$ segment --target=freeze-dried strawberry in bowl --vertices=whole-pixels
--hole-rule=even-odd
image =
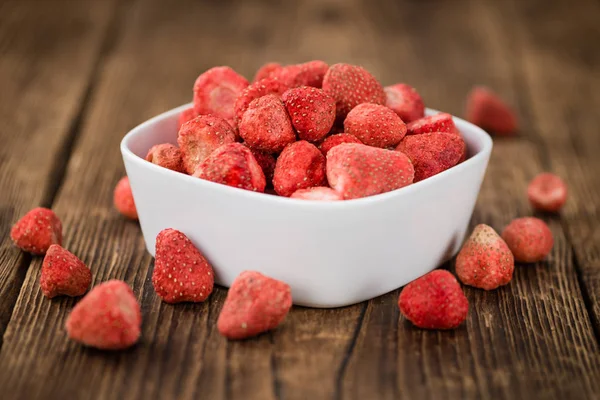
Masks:
[[[149,252],[154,255],[156,235],[165,228],[176,229],[186,235],[203,254],[214,268],[216,283],[227,286],[244,270],[252,269],[289,284],[295,304],[319,307],[343,306],[372,298],[402,286],[431,270],[458,252],[463,241],[490,155],[493,141],[479,128],[458,118],[453,119],[467,146],[469,158],[457,165],[422,181],[382,194],[342,201],[280,197],[213,182],[163,168],[143,159],[153,145],[164,143],[176,144],[179,114],[191,106],[185,105],[146,121],[128,133],[120,146],[137,208],[140,224]],[[436,111],[428,110],[426,115],[434,115]]]

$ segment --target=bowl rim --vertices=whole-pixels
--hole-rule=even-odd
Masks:
[[[151,126],[163,120],[171,118],[194,104],[188,103],[157,115],[143,122],[132,129],[124,136],[120,143],[120,149],[123,157],[141,168],[148,168],[155,173],[171,175],[173,179],[179,179],[188,184],[195,185],[212,190],[220,191],[224,195],[234,195],[253,200],[261,200],[281,205],[290,205],[297,207],[335,209],[342,209],[356,207],[368,206],[397,197],[408,196],[412,193],[436,184],[451,174],[458,174],[478,163],[486,161],[491,153],[493,146],[493,141],[489,134],[479,127],[465,120],[452,115],[453,120],[467,126],[474,137],[482,143],[481,149],[463,162],[424,180],[409,185],[392,191],[362,198],[339,201],[326,201],[297,199],[273,195],[266,193],[243,190],[225,185],[201,179],[162,167],[147,161],[133,152],[130,148],[131,142],[137,137],[141,135]],[[434,109],[426,108],[426,115],[436,114],[442,112]]]

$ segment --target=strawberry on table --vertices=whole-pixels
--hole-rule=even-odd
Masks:
[[[29,211],[13,225],[10,235],[14,245],[26,252],[36,255],[41,255],[45,254],[52,244],[62,244],[62,224],[59,218],[52,210],[42,207],[38,207]]]
[[[40,283],[42,292],[46,297],[51,298],[61,295],[74,297],[83,295],[87,290],[91,284],[92,276],[90,269],[76,256],[56,243],[49,247],[44,258],[41,270]]]

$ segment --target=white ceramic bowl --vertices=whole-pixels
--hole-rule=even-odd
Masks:
[[[256,270],[290,284],[295,304],[316,307],[334,307],[348,305],[375,297],[400,287],[432,270],[457,253],[463,241],[492,149],[492,140],[483,130],[457,117],[454,121],[466,140],[470,157],[461,164],[428,179],[398,190],[362,199],[334,202],[323,202],[291,199],[243,190],[203,180],[162,168],[143,159],[151,146],[160,143],[176,143],[178,115],[188,104],[159,115],[139,125],[126,135],[121,144],[121,151],[134,196],[140,223],[148,251],[154,256],[155,237],[164,228],[173,228],[184,232],[204,254],[215,269],[216,282],[227,287],[242,270]]]

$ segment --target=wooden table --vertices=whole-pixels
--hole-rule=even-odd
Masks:
[[[597,0],[565,1],[464,1],[322,0],[290,1],[185,1],[133,0],[121,1],[17,0],[0,3],[0,399],[144,398],[233,399],[557,398],[590,399],[600,397],[600,138],[600,4]],[[417,87],[431,107],[462,115],[465,96],[473,84],[488,84],[514,105],[522,123],[518,138],[497,140],[472,223],[488,223],[499,231],[514,217],[532,215],[525,193],[528,181],[539,172],[548,170],[560,174],[569,183],[570,197],[560,216],[543,216],[554,233],[555,246],[547,262],[518,266],[511,284],[491,293],[465,287],[471,308],[466,324],[452,332],[425,331],[412,327],[397,311],[398,290],[361,304],[340,309],[318,310],[295,307],[280,329],[252,340],[230,343],[218,334],[215,323],[226,292],[218,288],[205,304],[166,305],[157,298],[150,282],[153,260],[146,252],[138,225],[121,218],[112,206],[112,189],[124,172],[118,145],[124,133],[147,118],[190,100],[192,83],[199,73],[215,65],[230,65],[249,78],[262,63],[273,60],[289,63],[314,59],[362,64],[386,84],[404,81]],[[92,268],[95,284],[113,277],[129,282],[142,305],[144,322],[141,343],[128,351],[109,353],[84,348],[67,339],[62,325],[76,301],[68,298],[44,299],[38,285],[41,258],[33,258],[10,245],[9,226],[28,210],[37,205],[52,207],[64,221],[65,245]]]

